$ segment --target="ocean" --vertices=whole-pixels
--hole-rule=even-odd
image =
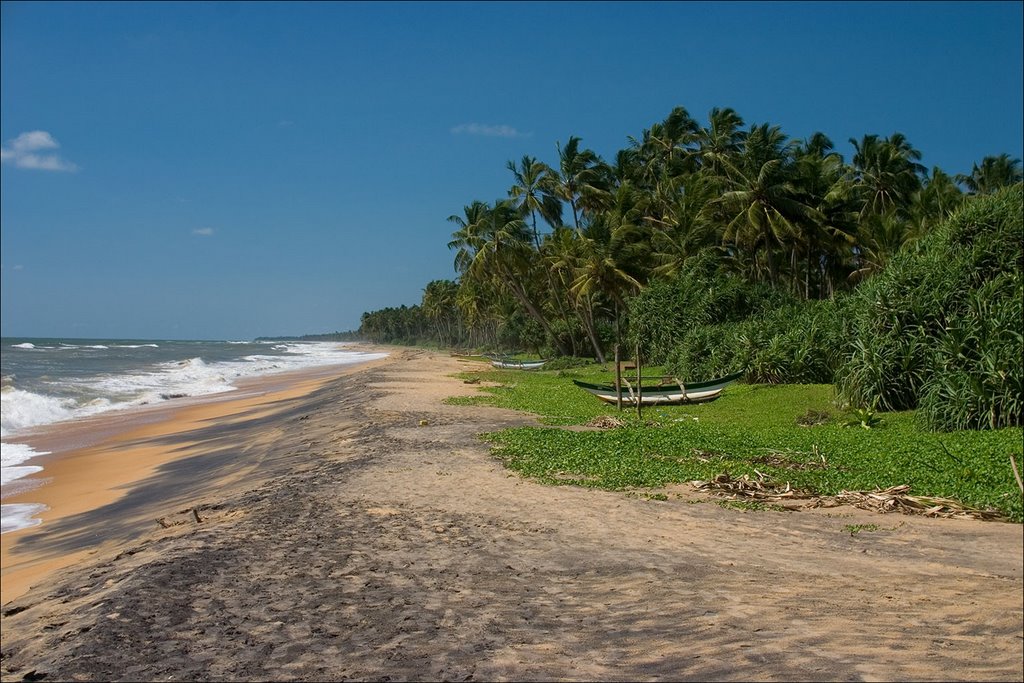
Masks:
[[[32,460],[43,454],[18,440],[35,429],[100,414],[184,398],[209,395],[235,390],[240,379],[314,367],[358,363],[386,356],[356,351],[339,342],[287,342],[0,338],[0,488],[43,469]],[[33,516],[42,506],[24,505],[0,505],[0,534],[39,523]]]

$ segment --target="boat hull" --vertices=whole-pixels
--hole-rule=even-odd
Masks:
[[[512,361],[496,361],[492,360],[491,362],[494,367],[501,369],[510,369],[531,370],[541,368],[547,361],[528,361],[524,362]]]
[[[684,384],[685,389],[678,387],[644,388],[639,398],[642,405],[697,403],[717,399],[726,386],[741,378],[741,373],[705,382]],[[590,384],[573,380],[575,385],[587,391],[603,401],[610,403],[617,403],[618,399],[616,390],[614,386]],[[629,405],[636,405],[638,398],[635,391],[623,386],[622,403]]]

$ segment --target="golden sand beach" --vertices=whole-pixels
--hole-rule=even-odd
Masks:
[[[854,509],[758,514],[693,503],[696,491],[661,502],[605,491],[541,485],[504,470],[477,434],[535,421],[530,416],[490,407],[444,405],[444,398],[478,391],[451,375],[477,365],[440,353],[390,348],[391,357],[324,376],[297,378],[224,400],[174,408],[116,433],[82,439],[91,445],[45,462],[46,484],[17,498],[49,505],[41,526],[3,535],[2,680],[52,680],[721,680],[1020,680],[1024,675],[1022,540],[1019,524],[886,516]],[[873,523],[894,527],[891,533],[852,535],[843,527]]]

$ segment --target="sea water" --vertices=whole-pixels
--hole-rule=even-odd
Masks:
[[[37,451],[17,439],[36,428],[80,419],[97,414],[179,399],[233,391],[239,379],[313,367],[359,363],[387,355],[357,352],[342,342],[317,342],[108,340],[1,338],[0,349],[0,486],[43,470],[34,460],[45,453]],[[0,533],[39,524],[33,516],[42,508],[37,505],[0,505]]]

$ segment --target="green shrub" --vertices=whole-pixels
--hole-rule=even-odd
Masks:
[[[965,203],[951,218],[915,246],[897,254],[886,270],[857,290],[851,352],[848,361],[839,368],[835,380],[842,401],[857,407],[875,405],[882,410],[902,410],[920,407],[917,415],[923,426],[939,430],[997,428],[1024,424],[1024,363],[1022,267],[1024,263],[1024,193],[1020,184],[992,195],[976,197]]]
[[[782,305],[794,301],[792,295],[763,283],[751,283],[738,275],[726,273],[718,269],[718,260],[707,256],[697,260],[693,266],[673,280],[656,282],[629,301],[630,345],[640,343],[648,362],[662,364],[676,351],[684,339],[696,329],[708,325],[741,321],[753,315],[776,309]]]
[[[847,299],[790,303],[739,322],[702,325],[694,328],[680,339],[676,348],[669,355],[665,366],[676,376],[693,379],[706,379],[736,372],[745,372],[746,381],[756,383],[831,383],[836,369],[844,359],[848,343]]]

